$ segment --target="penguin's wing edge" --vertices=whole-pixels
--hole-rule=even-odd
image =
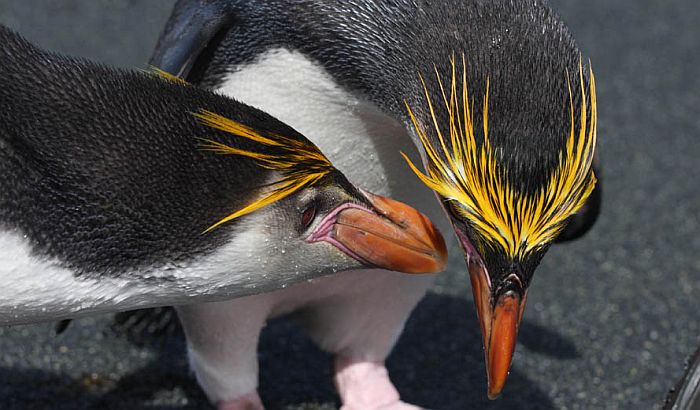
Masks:
[[[160,36],[149,64],[173,75],[184,79],[188,75],[199,55],[218,32],[232,24],[234,20],[234,13],[233,2],[229,0],[179,0],[175,5],[167,23]]]

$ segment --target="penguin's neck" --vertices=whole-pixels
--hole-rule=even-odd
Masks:
[[[441,223],[446,219],[431,193],[410,170],[400,153],[404,152],[420,164],[418,152],[406,125],[383,112],[376,106],[354,93],[339,86],[321,66],[300,52],[281,48],[269,50],[251,62],[236,67],[219,82],[218,91],[265,111],[290,125],[313,141],[352,182],[361,188],[406,202],[426,213],[434,221]],[[446,233],[449,227],[441,226]]]

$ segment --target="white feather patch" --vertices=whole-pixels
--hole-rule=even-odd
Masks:
[[[267,234],[261,231],[265,215],[261,213],[248,216],[228,243],[210,254],[180,265],[169,264],[135,272],[126,272],[118,277],[109,276],[94,272],[79,277],[58,259],[39,256],[34,252],[30,243],[19,231],[0,231],[0,325],[15,324],[57,319],[101,312],[124,310],[151,306],[190,303],[194,301],[209,301],[245,295],[259,291],[284,286],[294,278],[293,272],[276,271],[263,274],[266,262],[252,256],[271,245]]]
[[[272,49],[261,56],[252,63],[239,67],[226,77],[218,91],[261,109],[290,125],[315,143],[333,163],[341,171],[358,187],[405,202],[425,213],[449,233],[443,212],[439,207],[432,192],[417,179],[400,155],[401,150],[419,161],[417,150],[405,126],[381,111],[374,105],[341,88],[323,68],[299,52],[285,49]]]

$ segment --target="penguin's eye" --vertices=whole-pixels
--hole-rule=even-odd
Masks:
[[[312,204],[303,211],[301,221],[302,221],[302,225],[304,228],[308,228],[311,223],[314,219],[316,215],[316,204]]]

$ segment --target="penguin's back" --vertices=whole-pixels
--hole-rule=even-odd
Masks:
[[[48,53],[33,46],[6,28],[0,27],[0,161],[0,230],[23,237],[36,257],[55,258],[77,274],[115,275],[170,263],[186,263],[219,247],[235,232],[236,221],[207,235],[201,235],[208,226],[246,204],[271,177],[252,161],[203,151],[200,147],[201,139],[219,140],[244,149],[252,149],[251,142],[232,140],[229,135],[201,125],[192,114],[206,109],[255,127],[273,127],[273,132],[290,133],[267,115],[244,105],[196,88],[178,85],[143,73],[114,70],[89,62]]]

